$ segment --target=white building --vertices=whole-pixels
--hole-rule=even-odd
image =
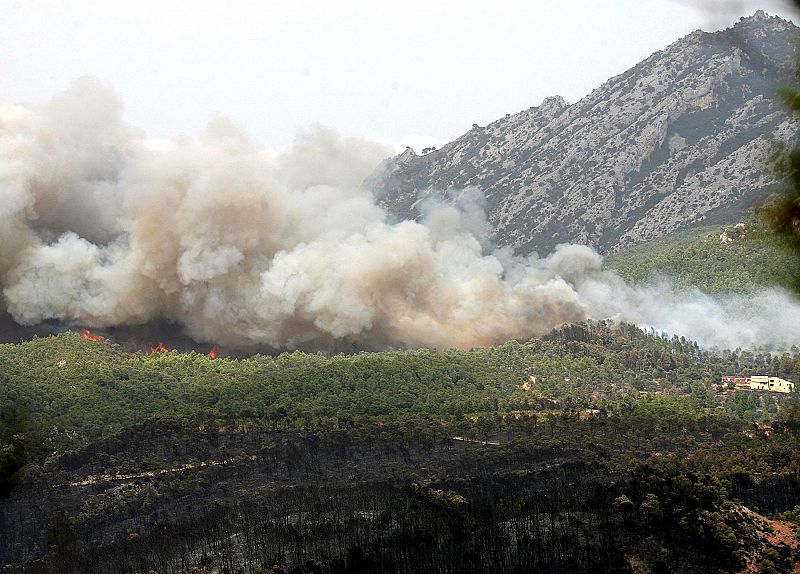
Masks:
[[[778,377],[772,377],[764,375],[747,377],[723,377],[722,383],[731,383],[735,384],[737,390],[761,391],[784,393],[791,393],[795,387],[794,383]]]
[[[758,376],[751,376],[749,385],[751,390],[776,392],[783,393],[791,393],[794,389],[794,383],[778,377]]]

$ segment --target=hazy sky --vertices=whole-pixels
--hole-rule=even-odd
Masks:
[[[694,29],[721,29],[760,8],[798,22],[782,1],[667,0],[303,0],[228,1],[0,0],[0,98],[20,102],[41,102],[66,87],[75,78],[89,73],[113,85],[125,102],[127,119],[155,140],[199,132],[212,114],[219,111],[245,126],[267,147],[285,147],[299,127],[321,122],[347,135],[365,136],[399,146],[441,145],[467,130],[475,122],[482,124],[539,103],[547,95],[560,94],[572,103],[608,79]]]

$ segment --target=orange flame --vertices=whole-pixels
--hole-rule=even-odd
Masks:
[[[216,345],[213,345],[210,350],[208,354],[208,355],[211,359],[215,359],[217,356],[218,351]]]
[[[82,337],[89,340],[96,342],[104,342],[104,338],[91,332],[89,329],[84,328],[82,331]]]
[[[160,352],[164,353],[169,352],[169,348],[160,341],[154,346],[152,342],[147,342],[145,349],[148,353],[153,353]]]

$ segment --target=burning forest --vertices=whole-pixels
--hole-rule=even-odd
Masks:
[[[185,337],[177,346],[171,346],[161,341],[148,341],[143,343],[139,342],[136,337],[131,338],[130,335],[119,343],[112,335],[106,336],[102,335],[87,328],[83,328],[80,333],[82,338],[94,342],[106,344],[117,344],[128,352],[141,352],[145,354],[167,353],[171,351],[183,352],[194,351],[206,354],[212,359],[217,358],[219,351],[218,346],[213,344],[205,351],[200,350],[208,345],[198,345],[191,341],[187,341]]]
[[[765,91],[766,76],[797,57],[786,38],[800,39],[800,28],[760,12],[720,34],[695,31],[620,74],[624,54],[668,24],[697,25],[674,0],[637,9],[617,3],[533,3],[127,2],[12,3],[0,19],[7,54],[0,89],[22,103],[0,100],[0,571],[4,574],[431,574],[800,572],[800,281],[800,244],[780,245],[764,211],[757,219],[743,202],[779,182],[757,163],[763,137],[794,130]],[[447,144],[444,114],[464,115],[465,102],[509,106],[509,95],[533,96],[518,80],[564,73],[589,81],[603,72],[602,51],[616,76],[570,105],[560,95],[473,129]],[[301,130],[287,147],[288,129],[319,119],[396,144],[396,148],[317,127]],[[113,87],[88,75],[55,92],[78,74],[69,61],[112,78],[132,104],[128,113]],[[248,128],[217,114],[203,128],[187,122],[229,108]],[[400,107],[419,94],[421,107],[407,107],[428,133],[411,126]],[[627,33],[625,22],[640,13],[638,38]],[[521,67],[510,54],[541,54]]]
[[[166,149],[152,150],[140,132],[122,121],[122,103],[110,88],[91,78],[82,78],[64,93],[39,108],[0,103],[0,165],[0,280],[3,307],[19,326],[86,325],[93,329],[147,331],[160,322],[176,325],[181,335],[204,345],[222,344],[231,349],[372,349],[421,346],[470,348],[543,333],[561,324],[595,318],[613,318],[695,338],[705,345],[787,347],[800,336],[800,307],[789,295],[774,289],[754,298],[713,299],[701,293],[676,292],[668,283],[633,287],[602,267],[602,257],[584,245],[562,245],[546,257],[520,257],[492,244],[478,189],[455,192],[453,202],[429,201],[420,221],[393,222],[360,184],[389,151],[369,141],[341,138],[322,127],[299,134],[292,150],[273,156],[252,142],[245,131],[224,118],[214,118],[201,138],[174,140]],[[152,335],[142,343],[160,352],[163,345]]]

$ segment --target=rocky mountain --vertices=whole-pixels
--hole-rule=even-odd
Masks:
[[[713,33],[695,31],[606,83],[572,106],[558,96],[548,98],[539,106],[511,114],[484,127],[477,126],[443,148],[419,155],[411,149],[384,162],[367,182],[385,206],[399,218],[415,217],[419,200],[433,193],[476,186],[486,195],[488,215],[499,243],[514,246],[518,252],[547,252],[559,243],[580,242],[607,252],[693,226],[736,222],[755,199],[762,197],[777,183],[766,164],[776,141],[791,141],[797,126],[784,111],[777,89],[792,79],[800,30],[788,21],[759,12],[728,29]]]

